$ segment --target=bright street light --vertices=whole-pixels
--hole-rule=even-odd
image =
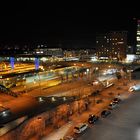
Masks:
[[[89,72],[89,69],[86,69],[87,72]]]

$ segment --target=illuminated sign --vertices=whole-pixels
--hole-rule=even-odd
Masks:
[[[39,58],[35,58],[35,70],[38,70],[39,68]]]
[[[14,69],[14,61],[15,61],[14,57],[10,57],[10,64],[12,69]]]

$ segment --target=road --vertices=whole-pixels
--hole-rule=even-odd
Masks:
[[[140,113],[139,109],[140,103],[140,91],[138,92],[130,95],[128,99],[124,100],[119,106],[119,107],[112,111],[112,114],[106,118],[101,118],[99,122],[94,126],[92,126],[83,134],[77,139],[80,140],[84,140],[88,138],[88,140],[105,140],[103,139],[112,140],[140,140]]]

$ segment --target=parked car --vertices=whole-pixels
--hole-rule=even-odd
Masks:
[[[140,90],[140,86],[135,84],[136,85],[131,86],[128,91],[131,92]]]
[[[95,115],[91,114],[90,114],[88,119],[88,123],[90,123],[91,124],[96,122],[97,120],[98,122],[99,117]]]
[[[65,135],[64,140],[74,140],[76,139],[71,136],[66,136]]]
[[[74,127],[74,133],[80,134],[81,133],[87,129],[88,128],[88,124],[84,123],[80,123],[80,124]]]
[[[111,102],[108,107],[108,109],[113,109],[117,107],[119,105],[117,103],[113,102]]]
[[[131,87],[127,90],[130,92],[132,92],[136,90],[132,87]]]
[[[112,102],[117,103],[121,102],[121,99],[119,98],[114,98]]]
[[[111,114],[111,111],[107,110],[103,110],[101,113],[101,117],[105,118],[106,117],[110,114]]]

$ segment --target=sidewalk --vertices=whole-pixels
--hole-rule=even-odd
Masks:
[[[114,98],[118,96],[118,91],[120,94],[121,98],[125,99],[126,98],[131,94],[128,94],[128,92],[126,92],[128,88],[131,84],[132,83],[134,82],[132,80],[131,82],[125,81],[117,81],[117,82],[114,87],[110,87],[109,89],[105,89],[105,90],[101,92],[101,97],[100,95],[98,95],[102,98],[103,102],[99,104],[91,105],[88,110],[83,112],[83,113],[80,114],[76,113],[73,115],[69,117],[69,119],[71,122],[72,123],[68,123],[64,125],[47,136],[42,139],[43,140],[60,140],[60,138],[62,138],[67,135],[73,135],[73,127],[77,124],[83,122],[87,122],[87,121],[89,114],[95,114],[100,116],[100,112],[104,109],[107,108],[107,107],[110,102],[112,97],[113,98]],[[121,89],[119,90],[117,90],[117,87],[121,87]],[[125,82],[128,84],[124,86],[123,83]],[[110,95],[109,93],[111,90],[113,94]],[[110,97],[111,95],[111,98],[109,98]],[[107,99],[108,97],[108,100]]]
[[[99,104],[94,105],[96,106],[91,106],[88,110],[80,114],[77,113],[71,116],[70,119],[70,123],[68,123],[64,125],[47,136],[41,139],[42,140],[60,140],[60,138],[64,138],[62,137],[69,135],[73,135],[73,129],[76,124],[84,122],[88,122],[87,121],[89,114],[93,114],[91,113],[99,115],[101,110],[107,107],[110,101],[106,101],[106,102]]]
[[[72,126],[73,125],[72,122],[70,122],[66,124],[54,132],[53,132],[49,135],[46,137],[42,138],[42,140],[59,140],[65,136],[68,132],[69,130]]]

